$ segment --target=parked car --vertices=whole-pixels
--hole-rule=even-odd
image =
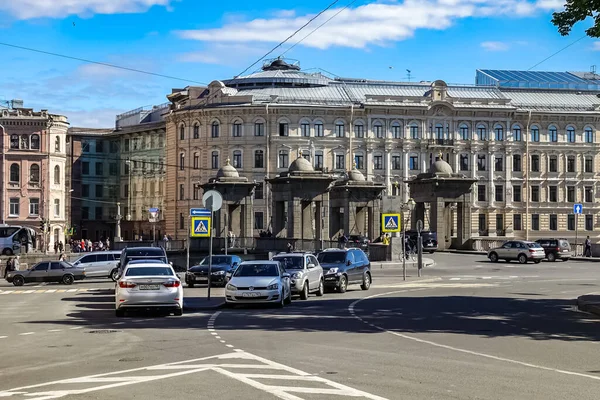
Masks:
[[[268,261],[257,260],[242,262],[236,269],[226,287],[225,295],[226,304],[274,303],[281,307],[291,303],[292,297],[290,285],[290,275],[278,261]]]
[[[370,242],[370,241],[366,236],[360,235],[350,235],[348,238],[348,245],[357,247],[363,250],[364,251],[368,251],[368,246]]]
[[[118,265],[111,271],[111,278],[116,282],[119,278],[127,265],[132,260],[158,260],[169,265],[165,249],[158,247],[129,247],[122,250]]]
[[[117,317],[125,316],[126,311],[137,310],[158,310],[171,312],[178,316],[182,315],[183,305],[183,289],[180,281],[171,265],[164,263],[160,264],[154,263],[140,263],[127,266],[117,283],[115,291],[115,312]]]
[[[423,252],[428,252],[432,255],[438,248],[438,243],[437,232],[427,231],[422,231],[421,234],[423,246]],[[418,231],[407,231],[406,234],[411,242],[416,246],[418,238]]]
[[[345,249],[327,249],[318,254],[317,258],[323,269],[324,275],[324,283],[326,289],[335,289],[341,293],[346,292],[348,285],[355,284],[360,284],[363,290],[368,290],[372,282],[372,277],[370,269],[370,262],[365,252],[358,248],[349,248]]]
[[[83,280],[86,276],[86,271],[82,268],[76,267],[69,263],[64,261],[43,261],[36,264],[31,268],[25,271],[10,271],[7,275],[6,280],[10,283],[12,282],[14,286],[22,286],[26,283],[37,282],[59,282],[70,286],[75,280]]]
[[[121,251],[101,251],[99,252],[87,253],[73,262],[73,265],[77,267],[84,268],[86,272],[86,276],[89,278],[94,277],[109,278],[111,277],[111,273],[117,266],[121,255]]]
[[[553,262],[559,259],[564,261],[568,261],[573,255],[571,250],[571,246],[568,240],[564,239],[547,238],[545,239],[539,239],[535,241],[543,247],[545,251],[546,257],[548,261]]]
[[[314,293],[318,296],[323,296],[324,292],[324,280],[323,269],[315,256],[310,253],[288,253],[278,254],[271,259],[280,262],[286,271],[291,274],[290,287],[293,295],[299,295],[302,300],[308,299],[310,293]]]
[[[544,249],[536,242],[516,240],[517,241],[508,241],[501,246],[490,250],[488,253],[488,257],[491,262],[497,262],[501,259],[507,261],[516,260],[525,265],[529,260],[539,264],[546,256]]]
[[[242,261],[240,257],[235,255],[212,255],[211,280],[211,285],[218,285],[225,286],[228,280],[235,269]],[[197,265],[192,267],[186,272],[185,279],[186,284],[190,287],[194,287],[195,284],[208,284],[209,265],[210,257],[206,257]]]

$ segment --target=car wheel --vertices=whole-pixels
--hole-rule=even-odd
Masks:
[[[535,265],[536,264],[538,264],[542,261],[540,260],[534,260]]]
[[[305,282],[303,286],[302,291],[300,294],[300,298],[303,300],[307,300],[309,296],[309,291],[308,282]]]
[[[316,296],[320,297],[324,295],[324,284],[322,279],[321,278],[318,290],[316,293]]]
[[[547,256],[548,261],[553,262],[557,261],[556,260],[556,257],[554,253],[549,253]]]
[[[72,285],[74,281],[74,279],[73,275],[67,274],[68,275],[64,275],[61,280],[63,284],[68,285]]]
[[[125,315],[125,311],[120,309],[116,309],[118,310],[115,310],[115,316],[119,318],[126,316]]]
[[[292,300],[291,289],[290,291],[287,298],[285,299],[284,303],[287,305],[291,304]]]
[[[9,256],[13,255],[14,254],[12,250],[13,249],[7,248],[3,250],[2,255]]]
[[[520,254],[518,257],[518,262],[521,264],[526,264],[527,262],[527,256],[524,254]]]
[[[366,272],[363,278],[363,282],[361,285],[361,289],[363,290],[367,290],[370,288],[371,284],[371,277],[369,272]]]
[[[279,308],[283,308],[285,304],[284,293],[283,288],[282,290],[279,297],[279,303],[278,301],[277,305]]]
[[[23,286],[25,282],[23,277],[19,275],[13,277],[13,285],[16,286]]]
[[[110,278],[115,282],[117,282],[118,278],[118,269],[113,269],[110,274]]]
[[[178,309],[174,311],[174,315],[177,316],[181,316],[183,315],[183,311],[182,309]]]
[[[338,286],[338,292],[341,293],[345,293],[347,289],[347,285],[348,285],[347,279],[345,275],[340,276],[340,280]]]
[[[498,262],[499,259],[497,253],[493,252],[489,255],[489,257],[490,261],[496,263],[494,262]]]

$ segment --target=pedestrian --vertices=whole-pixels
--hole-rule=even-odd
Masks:
[[[288,252],[292,252],[293,250],[293,246],[290,241],[289,243],[288,241],[287,246],[287,250]]]
[[[59,251],[61,254],[64,250],[64,245],[62,241],[59,241],[58,246]]]
[[[59,256],[59,261],[66,261],[67,257],[66,259],[66,255],[65,253],[61,253],[60,258]]]
[[[81,251],[84,252],[85,252],[85,242],[83,238],[82,238],[79,243]]]
[[[383,235],[383,237],[382,241],[384,245],[389,245],[390,243],[390,239],[387,233]]]
[[[13,263],[12,266],[11,271],[18,271],[20,266],[20,260],[19,262],[20,256],[17,255],[16,258],[13,259]]]
[[[59,245],[58,242],[54,242],[54,251],[56,255],[58,252]]]
[[[108,250],[106,251],[110,250],[110,242],[109,238],[106,238],[105,246],[105,250]]]
[[[166,233],[163,237],[163,242],[165,250],[169,250],[169,237]]]
[[[6,279],[8,272],[12,271],[13,265],[13,259],[9,257],[6,263],[6,264],[3,276],[4,276],[4,279]]]
[[[586,257],[590,257],[592,256],[591,247],[591,240],[589,235],[588,235],[585,241],[585,245],[584,256]]]
[[[341,249],[345,249],[347,245],[348,241],[348,239],[344,232],[343,230],[339,238],[339,245]]]

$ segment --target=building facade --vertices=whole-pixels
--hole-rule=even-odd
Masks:
[[[229,159],[240,175],[262,184],[256,191],[254,199],[255,233],[270,227],[272,213],[269,186],[263,182],[284,171],[300,153],[316,168],[343,178],[355,164],[367,180],[384,183],[387,195],[398,196],[400,205],[410,198],[407,181],[426,171],[439,152],[455,171],[477,180],[472,189],[471,220],[471,237],[500,237],[533,238],[548,236],[573,237],[577,234],[597,237],[600,225],[599,187],[597,183],[600,165],[598,128],[600,124],[600,78],[580,75],[578,83],[563,83],[565,77],[537,76],[502,80],[496,77],[503,71],[478,71],[479,85],[448,85],[442,81],[407,83],[335,78],[302,72],[298,66],[277,59],[251,75],[212,83],[207,87],[191,87],[174,91],[168,97],[173,106],[166,123],[167,166],[165,223],[167,231],[172,231],[178,239],[187,237],[189,208],[201,206],[201,185],[209,180]],[[576,218],[573,213],[574,203],[584,203],[584,214]],[[349,234],[367,231],[364,227],[354,226]]]
[[[65,230],[68,224],[68,217],[66,211],[66,135],[69,123],[65,116],[52,114],[45,110],[36,111],[22,106],[22,102],[13,101],[11,108],[0,108],[1,168],[2,189],[0,199],[0,213],[3,224],[24,226],[34,229],[38,234],[37,242],[40,249],[50,249],[58,242],[65,242]]]

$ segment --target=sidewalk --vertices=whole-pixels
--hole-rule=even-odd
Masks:
[[[590,313],[600,316],[600,293],[593,293],[577,297],[577,306],[579,310]]]
[[[371,263],[371,269],[383,269],[392,268],[396,269],[398,268],[402,268],[402,260],[397,261],[372,262]],[[423,267],[430,267],[435,266],[435,262],[432,258],[423,257]],[[406,268],[417,268],[417,261],[406,260]]]
[[[478,255],[487,256],[488,253],[486,251],[468,250],[445,249],[447,250],[442,250],[436,252],[440,253],[444,253],[444,252],[448,253],[461,254]],[[575,257],[572,257],[571,260],[577,261],[596,262],[600,262],[600,257],[586,257],[579,256]]]

